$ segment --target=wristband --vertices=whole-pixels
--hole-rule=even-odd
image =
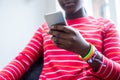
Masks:
[[[80,59],[86,61],[90,59],[94,54],[94,49],[95,49],[93,45],[91,43],[90,45],[90,49],[88,53],[85,57],[82,58],[79,54],[79,57]]]

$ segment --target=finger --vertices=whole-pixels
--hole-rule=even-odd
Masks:
[[[74,29],[70,26],[60,25],[54,25],[51,29],[55,30],[62,31],[69,34],[72,33],[74,33]]]
[[[69,46],[69,41],[68,40],[60,39],[57,41],[57,46],[63,49],[67,49],[66,50],[70,49],[71,46]]]
[[[59,36],[60,32],[58,31],[50,30],[49,33],[50,34],[56,37]]]
[[[68,50],[71,50],[72,46],[69,45],[72,43],[67,40],[55,37],[56,36],[52,36],[52,39],[55,45],[60,48]]]
[[[51,37],[51,38],[55,44],[65,44],[65,43],[67,40],[54,36]]]
[[[54,44],[58,45],[59,43],[59,39],[57,37],[53,36],[51,38],[54,43]]]
[[[48,33],[58,38],[68,40],[74,36],[71,34],[66,33],[59,31],[52,31],[52,30]]]
[[[53,36],[52,39],[55,45],[60,48],[65,49],[64,45],[62,44],[61,40]]]

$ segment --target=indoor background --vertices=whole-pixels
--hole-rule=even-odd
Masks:
[[[44,15],[47,13],[56,11],[61,10],[57,2],[57,0],[0,0],[0,69],[1,69],[13,59],[26,45],[29,41],[36,30],[44,21]],[[119,11],[120,4],[119,6],[120,0],[84,0],[85,2],[85,6],[88,12],[88,16],[89,15],[96,17],[105,17],[111,19],[118,27],[119,29],[120,21],[120,9]]]

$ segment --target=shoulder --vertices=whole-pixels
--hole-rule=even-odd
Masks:
[[[90,16],[89,15],[89,19],[93,22],[92,23],[103,26],[105,28],[114,26],[115,27],[116,26],[114,22],[110,19],[101,17],[97,18]]]
[[[105,24],[103,25],[107,24],[105,25],[116,24],[110,19],[101,17],[97,18],[93,17],[90,16],[90,18],[94,21],[95,21],[100,24]]]
[[[48,26],[46,22],[43,23],[38,27],[37,31],[43,31],[48,29]]]
[[[93,21],[96,21],[100,23],[114,23],[111,19],[100,17],[97,18],[92,16],[89,16],[89,19]]]
[[[108,32],[112,30],[117,30],[117,25],[111,20],[110,19],[101,17],[97,18],[90,16],[89,19],[90,20],[92,24],[96,25],[97,28],[101,29],[103,33]]]

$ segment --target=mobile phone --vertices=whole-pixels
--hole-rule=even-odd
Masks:
[[[45,17],[45,21],[46,21],[49,27],[54,25],[57,24],[62,24],[66,25],[66,21],[62,12],[60,11],[57,12],[49,13],[44,16]]]

